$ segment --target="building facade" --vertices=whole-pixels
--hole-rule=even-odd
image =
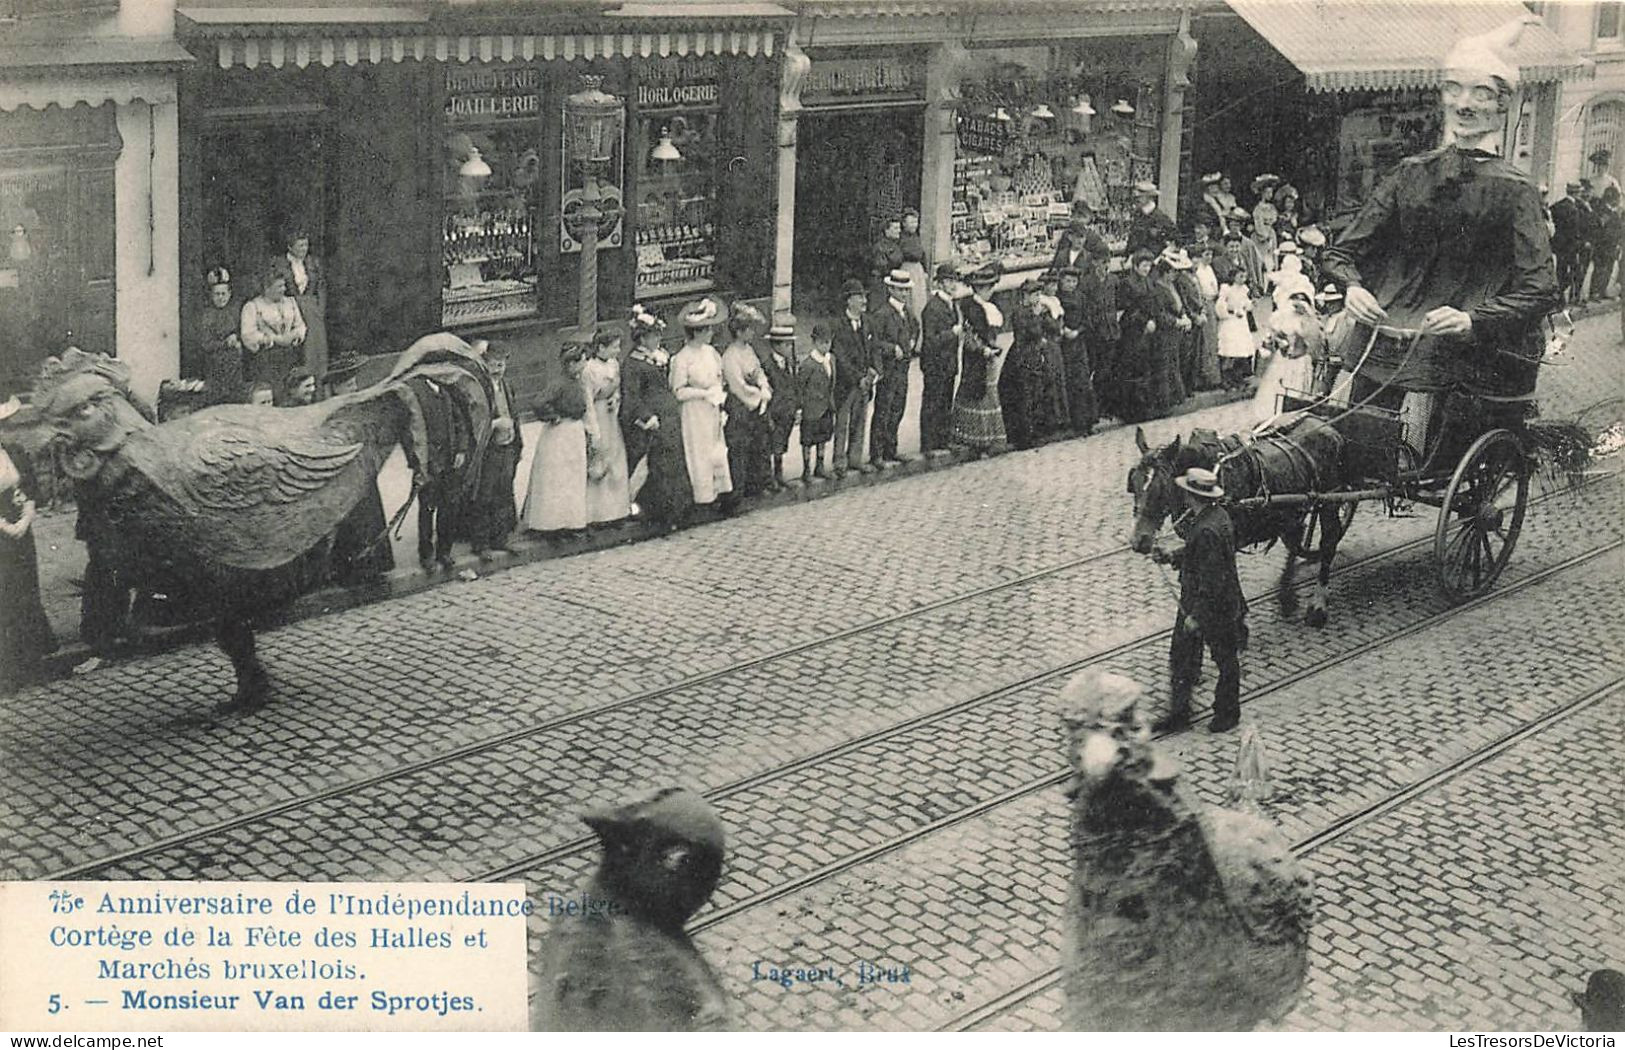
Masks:
[[[1557,191],[1567,182],[1611,176],[1617,181],[1625,177],[1625,4],[1615,0],[1582,0],[1570,3],[1532,4],[1567,46],[1589,61],[1593,75],[1567,83],[1558,104],[1557,133],[1550,184]],[[1598,153],[1606,150],[1606,160]]]
[[[176,76],[192,59],[173,39],[173,10],[162,0],[0,0],[0,231],[6,242],[0,257],[0,393],[27,390],[43,359],[71,345],[115,355],[131,363],[137,388],[151,396],[162,378],[175,375],[179,366],[177,213],[178,209]]]

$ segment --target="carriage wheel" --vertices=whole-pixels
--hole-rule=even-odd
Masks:
[[[1453,602],[1465,601],[1490,589],[1512,555],[1521,528],[1529,496],[1530,468],[1519,439],[1507,430],[1496,429],[1484,434],[1468,449],[1453,474],[1441,505],[1433,547],[1444,591]]]
[[[1291,552],[1296,556],[1307,561],[1318,561],[1322,554],[1323,536],[1320,528],[1318,511],[1311,509],[1309,513],[1304,517],[1301,528],[1291,546]],[[1339,537],[1346,535],[1358,504],[1353,501],[1339,503],[1337,510],[1337,516],[1340,523]]]

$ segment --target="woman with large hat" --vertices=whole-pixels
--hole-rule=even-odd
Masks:
[[[714,300],[706,298],[689,305],[679,317],[686,336],[684,344],[670,362],[670,385],[681,407],[685,459],[696,505],[708,505],[734,489],[729,464],[728,449],[724,435],[722,410],[727,398],[720,355],[710,341],[712,330],[724,319]]]
[[[561,373],[548,384],[533,410],[542,424],[537,439],[525,501],[519,518],[526,528],[545,533],[579,531],[588,526],[587,497],[588,448],[585,422],[588,406],[581,379],[584,363],[591,349],[588,343],[573,341],[565,343],[560,350]]]
[[[989,299],[1001,276],[996,266],[990,265],[970,274],[967,279],[973,295],[963,302],[964,341],[961,372],[953,408],[952,441],[970,448],[974,456],[980,456],[1007,440],[998,392],[1003,350],[1010,345],[1003,314]]]
[[[644,518],[674,528],[682,523],[694,501],[686,459],[682,408],[671,387],[668,375],[669,356],[661,344],[666,323],[638,303],[632,309],[630,330],[633,346],[622,368],[622,401],[619,419],[626,447],[631,499]]]

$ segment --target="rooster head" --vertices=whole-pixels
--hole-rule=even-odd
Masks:
[[[649,796],[616,806],[600,807],[583,814],[583,820],[596,833],[605,851],[599,874],[600,888],[628,910],[663,927],[678,928],[707,901],[720,880],[725,846],[725,830],[713,806],[697,793],[681,788],[665,788]]]
[[[1139,684],[1121,675],[1090,668],[1070,678],[1060,695],[1058,709],[1069,738],[1069,763],[1073,771],[1067,792],[1069,797],[1092,794],[1111,781],[1121,777],[1140,777],[1157,784],[1169,784],[1177,777],[1177,764],[1152,745],[1149,726],[1137,707],[1143,691]]]
[[[47,359],[35,384],[30,417],[37,430],[62,450],[65,469],[76,480],[87,480],[95,474],[104,458],[122,447],[131,435],[153,425],[149,413],[143,413],[130,389],[128,365],[103,355],[70,348],[62,356]]]

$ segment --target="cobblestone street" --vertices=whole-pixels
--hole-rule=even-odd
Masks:
[[[1155,712],[1167,702],[1167,637],[1179,585],[1173,573],[1123,548],[1131,516],[1123,478],[1138,456],[1131,427],[757,512],[649,542],[534,564],[265,631],[259,648],[276,684],[269,708],[239,719],[213,713],[232,685],[228,663],[211,645],[192,645],[112,664],[0,700],[0,878],[523,880],[535,896],[579,889],[598,850],[577,817],[586,806],[675,782],[706,793],[729,828],[723,883],[690,928],[737,1004],[735,1023],[749,1029],[1056,1029],[1061,1017],[1056,968],[1070,868],[1064,739],[1053,700],[1078,668],[1101,666],[1142,682]],[[1264,805],[1315,874],[1317,907],[1308,988],[1285,1029],[1566,1029],[1577,1021],[1570,999],[1592,968],[1625,963],[1625,770],[1619,726],[1625,713],[1625,480],[1602,473],[1581,487],[1541,477],[1510,566],[1489,594],[1453,607],[1435,582],[1433,508],[1389,518],[1379,502],[1361,505],[1334,567],[1329,625],[1316,631],[1274,605],[1281,550],[1239,559],[1253,633],[1243,664],[1243,718],[1265,741],[1275,793]],[[1572,348],[1542,376],[1543,415],[1560,419],[1625,393],[1617,316],[1584,319]],[[1219,803],[1236,759],[1236,734],[1213,736],[1201,727],[1166,739],[1194,796]],[[854,968],[863,961],[910,970],[909,983],[781,985],[757,978],[756,965]],[[1251,422],[1238,403],[1149,426],[1156,444],[1198,425],[1229,433]],[[531,927],[533,959],[547,922],[538,914]]]

